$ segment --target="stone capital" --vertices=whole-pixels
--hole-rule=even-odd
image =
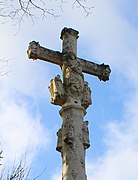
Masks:
[[[79,32],[71,28],[69,28],[65,27],[61,32],[61,36],[60,37],[63,41],[64,35],[70,34],[68,35],[72,35],[77,38],[75,39],[78,39],[79,35],[78,37]]]

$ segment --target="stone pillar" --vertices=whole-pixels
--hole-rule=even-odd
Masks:
[[[65,94],[65,100],[60,111],[60,113],[62,120],[62,128],[57,132],[58,137],[57,150],[61,152],[62,160],[62,180],[86,180],[85,163],[85,149],[89,147],[89,138],[87,123],[84,123],[83,118],[86,113],[86,106],[88,107],[91,103],[91,101],[88,102],[86,94],[87,90],[85,86],[84,78],[81,67],[77,59],[77,47],[78,31],[74,30],[70,28],[64,28],[61,33],[61,38],[63,41],[63,50],[62,48],[63,56],[63,63],[62,67],[63,79],[63,86]],[[89,97],[90,99],[90,94]]]
[[[40,46],[39,43],[34,41],[30,43],[28,50],[28,54],[29,58],[35,59],[39,59],[59,65],[61,67],[63,76],[61,80],[60,75],[57,76],[51,80],[49,88],[51,97],[50,96],[50,101],[52,104],[61,106],[60,114],[62,119],[62,127],[58,130],[57,134],[58,138],[56,151],[61,152],[62,158],[63,167],[62,176],[62,180],[85,180],[87,179],[85,171],[85,150],[89,148],[90,146],[89,138],[88,121],[84,121],[83,118],[86,114],[86,110],[92,102],[91,99],[91,91],[88,85],[88,82],[84,81],[84,77],[82,71],[86,73],[98,76],[99,79],[104,81],[109,80],[109,77],[111,70],[109,66],[103,64],[99,65],[89,61],[81,59],[77,57],[77,41],[79,32],[71,28],[64,28],[61,33],[62,45],[62,53],[56,52]]]
[[[51,82],[50,88],[51,96],[51,103],[62,106],[60,113],[62,120],[62,126],[57,133],[58,137],[57,147],[56,150],[61,152],[62,160],[62,180],[86,180],[85,163],[85,150],[90,146],[89,139],[88,125],[88,121],[82,121],[86,113],[86,109],[91,103],[91,92],[87,82],[84,81],[84,75],[83,77],[81,66],[76,56],[77,52],[77,45],[78,31],[74,30],[70,28],[64,28],[61,33],[61,38],[63,41],[63,48],[62,50],[63,54],[62,58],[63,62],[62,66],[63,82],[61,81],[60,76],[55,77]]]
[[[62,118],[62,148],[61,152],[62,158],[62,180],[86,180],[85,163],[85,150],[83,142],[83,134],[82,130],[83,124],[83,118],[86,113],[85,109],[83,107],[76,105],[69,105],[64,107],[60,110],[60,114]]]

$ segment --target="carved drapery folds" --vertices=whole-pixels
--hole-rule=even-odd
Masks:
[[[76,57],[73,53],[69,53],[64,55],[64,62],[62,67],[63,77],[63,84],[62,82],[59,75],[58,75],[53,79],[51,81],[49,88],[51,96],[50,100],[52,104],[63,106],[65,102],[68,103],[70,97],[71,100],[70,103],[74,103],[74,101],[77,105],[79,101],[80,106],[82,106],[86,109],[91,103],[92,105],[91,96],[91,91],[89,87],[88,86],[88,82],[84,81],[84,76],[83,76],[81,67]]]
[[[64,142],[71,146],[72,147],[74,139],[74,134],[73,121],[71,117],[69,116],[67,116],[66,119],[66,123],[65,123],[61,126],[63,127],[59,129],[57,133],[58,138],[56,150],[60,152],[62,152],[62,143]],[[82,124],[82,132],[79,133],[80,137],[81,135],[80,139],[82,142],[84,146],[84,149],[88,149],[90,146],[89,134],[88,123],[90,122],[86,121],[83,121]]]
[[[63,64],[62,69],[63,77],[63,81],[66,93],[66,96],[71,98],[73,99],[72,102],[76,102],[81,101],[81,97],[83,92],[84,81],[84,77],[83,76],[81,67],[79,62],[78,62],[76,57],[74,53],[68,53],[63,56]]]
[[[65,93],[64,89],[63,84],[60,78],[60,75],[58,75],[53,79],[52,79],[50,84],[49,89],[51,95],[50,100],[51,103],[55,105],[59,105],[62,106],[62,105],[65,101]]]

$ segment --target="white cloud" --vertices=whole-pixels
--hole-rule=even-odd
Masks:
[[[61,180],[62,178],[61,174],[61,170],[56,170],[55,173],[53,173],[51,180]]]
[[[110,123],[106,124],[105,132],[104,137],[107,150],[104,154],[95,161],[91,158],[87,163],[88,180],[137,180],[138,174],[137,168],[138,166],[138,133],[137,129],[138,125],[138,84],[137,77],[138,63],[137,59],[138,55],[137,28],[136,30],[135,26],[132,27],[130,22],[118,13],[113,1],[105,0],[107,1],[97,1],[97,0],[93,2],[95,7],[92,14],[92,15],[87,18],[83,21],[78,14],[78,18],[74,18],[72,23],[69,20],[68,24],[72,24],[75,28],[76,26],[80,32],[80,39],[87,40],[80,51],[86,50],[85,55],[91,53],[92,58],[102,59],[102,61],[110,64],[112,69],[112,75],[119,82],[119,86],[112,84],[120,93],[125,93],[126,99],[122,102],[123,106],[123,111],[122,118],[114,121],[111,118]],[[126,85],[127,92],[123,92],[121,88]],[[115,73],[119,74],[116,78]],[[70,13],[67,10],[66,14]],[[68,16],[67,20],[71,19]],[[128,86],[131,85],[131,88]],[[79,20],[79,24],[77,23]],[[58,177],[58,175],[54,178]]]
[[[49,72],[47,68],[36,62],[35,63],[28,60],[27,53],[26,54],[28,43],[25,36],[24,39],[21,32],[15,37],[16,30],[11,29],[9,24],[1,27],[0,31],[1,35],[0,39],[2,43],[1,42],[0,49],[0,59],[4,58],[9,60],[4,69],[1,69],[5,72],[9,71],[8,75],[2,76],[0,78],[0,130],[1,150],[3,150],[3,154],[4,158],[2,163],[6,165],[12,165],[15,159],[18,161],[25,153],[27,156],[27,160],[32,161],[34,157],[38,154],[41,148],[46,149],[50,139],[50,132],[43,126],[42,121],[40,115],[32,111],[32,110],[36,109],[35,105],[35,101],[37,97],[48,97],[48,81]],[[30,98],[33,104],[28,103],[28,99],[26,98]],[[4,65],[1,63],[0,69]],[[31,105],[32,108],[28,107]]]
[[[137,59],[138,55],[137,42],[137,31],[133,25],[133,27],[122,17],[118,15],[116,10],[112,5],[112,1],[107,5],[100,2],[99,6],[96,8],[99,8],[99,13],[96,13],[91,34],[92,39],[94,39],[95,45],[94,51],[95,55],[100,58],[106,59],[111,66],[114,76],[114,72],[117,72],[121,75],[117,77],[119,82],[122,74],[126,81],[122,81],[122,84],[120,84],[120,94],[122,91],[122,85],[127,87],[130,82],[131,87],[125,94],[126,98],[123,103],[124,108],[122,118],[115,121],[110,120],[110,123],[106,124],[104,139],[106,144],[107,150],[104,154],[95,161],[93,158],[87,162],[88,179],[101,180],[136,180],[138,176],[137,166],[138,168],[138,133],[137,129],[138,125],[138,86],[137,75],[138,63]]]
[[[75,28],[80,31],[80,41],[87,40],[83,45],[85,47],[87,55],[91,53],[92,58],[100,59],[110,64],[114,72],[118,72],[125,77],[127,81],[132,83],[132,88],[126,96],[130,97],[124,102],[124,114],[122,119],[118,120],[118,124],[111,121],[107,126],[105,138],[105,141],[108,148],[106,153],[102,156],[98,158],[96,162],[88,162],[88,179],[99,180],[137,180],[138,174],[136,167],[138,167],[138,134],[137,130],[138,124],[138,96],[137,87],[138,89],[137,76],[138,63],[137,59],[138,55],[137,42],[137,31],[125,19],[118,14],[112,1],[107,0],[101,1],[95,0],[93,12],[88,18],[81,18],[80,11],[70,13],[70,9],[66,8],[64,11],[65,18],[62,18],[51,25],[53,21],[49,23],[47,21],[47,30],[45,31],[45,23],[39,27],[39,37],[42,32],[46,32],[49,36],[47,41],[55,46],[54,42],[60,41],[56,39],[55,33],[59,34],[58,30],[65,25]],[[5,81],[1,80],[1,89],[4,88],[0,95],[0,132],[2,139],[2,143],[4,150],[4,159],[12,160],[18,157],[27,151],[33,156],[37,151],[37,149],[47,145],[44,143],[48,136],[45,132],[39,116],[33,116],[29,111],[26,104],[21,100],[19,105],[9,92],[13,91],[33,97],[44,97],[47,95],[46,90],[48,85],[47,81],[49,74],[48,70],[45,65],[38,68],[38,64],[35,62],[27,61],[26,48],[22,44],[24,40],[18,39],[18,37],[11,39],[11,34],[5,32],[1,39],[2,45],[1,54],[6,54],[8,58],[15,58],[9,63],[10,67],[11,73]],[[61,173],[55,173],[52,180],[61,179]],[[37,36],[36,29],[34,30],[36,31],[29,33]],[[124,85],[125,87],[127,82],[123,82],[120,86]],[[46,35],[40,38],[45,40]],[[82,48],[80,51],[84,51]]]
[[[49,83],[49,71],[45,63],[43,64],[38,61],[33,62],[33,60],[29,60],[27,54],[27,50],[29,41],[26,36],[23,36],[22,31],[18,34],[15,37],[14,33],[15,34],[14,30],[10,30],[9,25],[4,25],[6,26],[1,26],[4,28],[1,28],[0,32],[2,35],[0,39],[2,43],[0,46],[0,59],[4,58],[9,60],[5,67],[4,72],[9,71],[8,76],[1,77],[0,85],[4,87],[2,88],[13,90],[28,96],[35,97],[46,97],[50,94],[48,94],[48,89],[47,87]],[[2,62],[0,65],[2,66]]]
[[[40,117],[36,115],[35,116],[30,113],[27,109],[29,109],[26,103],[20,102],[20,104],[17,104],[14,99],[6,93],[2,93],[2,91],[1,90],[0,101],[0,115],[1,113],[0,120],[0,132],[1,144],[1,148],[3,151],[4,160],[3,158],[3,164],[7,164],[12,165],[15,159],[19,160],[22,156],[26,154],[27,156],[28,161],[32,161],[32,160],[37,154],[40,150],[41,148],[46,149],[50,139],[50,132],[45,128],[44,128]]]
[[[130,179],[136,180],[138,176],[137,168],[138,164],[138,152],[134,150],[130,150],[126,149],[126,150],[118,152],[119,153],[110,153],[105,156],[107,157],[103,157],[100,159],[96,161],[98,162],[91,164],[93,163],[89,163],[87,164],[88,168],[88,179],[99,180],[123,180],[132,180]]]
[[[111,180],[109,179],[116,180],[129,180],[134,179],[132,180],[137,180],[138,174],[137,168],[138,166],[138,133],[137,129],[138,125],[138,108],[137,110],[138,104],[138,92],[135,92],[132,97],[125,105],[124,114],[123,119],[118,120],[117,123],[109,122],[106,129],[105,141],[107,146],[107,150],[105,154],[98,158],[96,161],[90,160],[87,163],[88,179],[99,180]]]
[[[15,90],[26,95],[34,97],[46,97],[49,95],[48,92],[48,74],[49,72],[47,68],[45,67],[41,67],[38,63],[24,62],[28,60],[27,59],[23,60],[21,59],[18,63],[17,60],[11,65],[13,73],[12,71],[7,80],[6,81],[6,86],[9,86]],[[37,67],[39,66],[39,68]]]

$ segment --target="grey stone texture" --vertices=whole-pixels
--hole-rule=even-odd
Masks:
[[[40,46],[39,43],[34,41],[29,44],[28,53],[28,57],[35,60],[39,59],[50,62],[56,64],[60,66],[62,71],[62,81],[59,75],[52,79],[50,83],[49,89],[50,93],[50,101],[52,104],[61,106],[60,114],[62,121],[62,127],[58,130],[57,135],[58,137],[56,150],[61,153],[62,161],[62,180],[87,180],[86,172],[85,167],[85,152],[90,146],[89,134],[88,125],[88,121],[84,121],[84,117],[86,113],[86,109],[92,104],[91,95],[91,91],[88,85],[88,82],[84,81],[84,77],[83,72],[96,76],[101,80],[105,81],[109,80],[109,76],[111,71],[110,66],[102,64],[100,65],[77,57],[77,41],[79,32],[73,29],[69,28],[64,28],[61,33],[62,45],[62,52],[56,52]]]

